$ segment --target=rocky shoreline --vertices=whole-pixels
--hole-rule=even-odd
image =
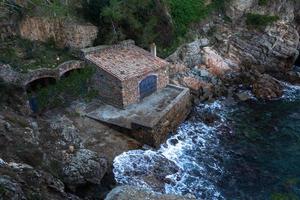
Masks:
[[[105,199],[157,199],[193,199],[193,197],[181,197],[170,195],[160,195],[138,188],[127,186],[118,187],[108,194],[116,185],[112,169],[112,164],[115,157],[124,152],[135,149],[148,148],[135,140],[110,127],[83,116],[83,109],[89,109],[85,103],[80,101],[73,102],[69,107],[53,109],[36,118],[29,115],[26,105],[26,101],[23,97],[22,91],[10,85],[3,85],[1,89],[4,97],[1,103],[0,117],[0,196],[4,199]],[[292,67],[299,54],[300,45],[299,40],[299,12],[300,7],[299,3],[285,0],[277,0],[269,7],[257,7],[257,1],[250,1],[234,0],[231,6],[227,8],[226,15],[232,19],[230,23],[224,21],[224,17],[217,17],[202,26],[198,34],[199,38],[193,42],[180,47],[167,60],[174,64],[169,68],[169,73],[172,83],[190,88],[195,105],[201,102],[212,102],[221,97],[242,101],[246,101],[254,96],[259,100],[266,101],[278,98],[283,95],[283,86],[281,81],[287,81],[296,84],[300,84],[300,72]],[[273,25],[266,27],[263,31],[248,28],[244,20],[247,13],[257,11],[262,14],[275,13],[281,19]],[[206,122],[214,121],[212,114],[203,115]],[[214,29],[215,33],[208,37],[208,31]]]

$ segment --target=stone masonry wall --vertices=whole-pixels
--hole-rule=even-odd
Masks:
[[[59,80],[62,75],[67,72],[71,70],[84,68],[86,66],[84,61],[76,60],[69,60],[71,61],[67,61],[52,69],[48,68],[41,68],[27,72],[28,73],[21,73],[17,71],[16,71],[9,65],[1,65],[0,63],[0,79],[4,80],[6,83],[15,85],[24,88],[26,88],[27,84],[34,81],[38,79],[50,77]]]
[[[143,127],[137,124],[132,125],[134,129],[130,131],[130,135],[135,138],[142,143],[147,144],[154,147],[158,147],[167,140],[169,133],[177,129],[178,125],[182,123],[186,119],[189,114],[191,110],[192,106],[189,89],[184,88],[182,93],[176,98],[173,103],[169,105],[169,109],[166,113],[162,113],[163,116],[154,128],[147,127]]]
[[[157,90],[163,89],[169,82],[169,78],[167,73],[165,69],[161,69],[159,70],[146,75],[140,76],[130,80],[125,80],[127,81],[123,82],[123,90],[122,90],[124,106],[125,107],[133,103],[139,102],[140,100],[139,83],[144,79],[150,75],[157,75]]]
[[[121,81],[117,79],[117,78],[106,72],[99,67],[95,66],[96,70],[96,71],[92,78],[92,87],[98,91],[102,101],[105,103],[116,106],[122,108],[123,106],[122,90],[122,86]]]

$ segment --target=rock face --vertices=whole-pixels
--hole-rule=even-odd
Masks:
[[[221,42],[219,46],[218,51],[223,53],[224,56],[241,64],[245,62],[251,63],[254,66],[262,73],[276,73],[280,72],[284,73],[290,70],[296,57],[299,53],[299,32],[297,29],[297,20],[300,7],[299,3],[295,1],[283,0],[268,1],[265,5],[259,5],[258,1],[251,0],[247,1],[243,0],[233,0],[228,6],[226,13],[233,22],[232,26],[228,30],[227,37],[225,37],[225,42]],[[245,23],[247,13],[255,13],[263,15],[271,15],[276,16],[280,19],[272,25],[263,28],[265,30],[255,30],[246,26]]]
[[[78,200],[79,198],[71,194],[65,192],[64,184],[58,179],[54,177],[50,174],[39,170],[36,170],[32,167],[28,165],[20,163],[12,163],[14,162],[7,163],[2,160],[2,164],[0,164],[0,199],[7,200],[15,200],[38,199],[58,199],[56,200],[71,199]]]
[[[21,74],[13,70],[10,65],[5,65],[0,64],[0,81],[1,79],[5,82],[16,85],[20,84],[21,82],[22,77]]]
[[[293,65],[294,61],[298,54],[299,35],[296,29],[290,25],[284,24],[277,24],[266,29],[266,32],[262,33],[257,32],[252,30],[245,30],[236,35],[230,36],[228,44],[228,48],[225,54],[226,55],[233,60],[235,60],[239,63],[247,62],[253,65],[257,66],[257,69],[262,72],[272,73],[277,72],[285,72],[291,70]]]
[[[271,100],[282,96],[283,94],[283,88],[282,86],[277,80],[270,76],[266,74],[262,75],[258,78],[258,79],[253,85],[253,92],[257,98],[265,100]]]
[[[106,160],[98,156],[96,153],[86,149],[80,149],[74,154],[65,154],[65,159],[64,163],[63,172],[64,182],[68,184],[70,186],[76,186],[88,183],[99,184],[100,184],[101,180],[106,172],[107,170],[107,164]]]
[[[272,15],[276,15],[280,17],[282,20],[290,22],[294,20],[295,15],[298,11],[299,5],[296,4],[300,4],[299,3],[295,1],[285,0],[277,0],[269,1],[264,5],[259,5],[257,0],[232,0],[229,5],[227,3],[226,15],[232,19],[235,23],[236,22],[243,19],[241,18],[247,13],[251,13],[249,12],[255,13]]]
[[[4,199],[19,200],[26,199],[26,198],[19,184],[14,180],[8,176],[7,176],[3,175],[5,176],[0,176],[0,185],[2,189],[0,196],[0,197]]]
[[[232,96],[234,90],[238,91],[239,85],[245,85],[248,91],[251,89],[249,85],[256,86],[253,90],[258,98],[267,99],[275,98],[282,94],[280,86],[264,74],[268,74],[275,77],[280,80],[289,81],[293,83],[300,83],[299,72],[292,69],[295,61],[299,54],[300,44],[299,40],[300,26],[300,5],[299,1],[282,0],[267,1],[265,6],[256,0],[234,0],[226,4],[225,16],[230,18],[230,21],[223,17],[216,17],[212,19],[201,29],[197,30],[200,38],[208,38],[209,41],[203,45],[199,40],[182,46],[173,54],[168,58],[170,62],[184,64],[188,66],[186,71],[173,75],[171,81],[177,84],[183,85],[192,89],[194,96],[202,100],[212,99],[212,96],[225,93],[218,91],[227,90],[228,95]],[[247,13],[255,13],[263,15],[278,16],[279,20],[267,26],[257,28],[246,26]],[[213,89],[208,89],[209,98],[202,98],[205,92],[200,92],[204,85],[211,85]],[[237,86],[236,84],[234,89],[228,85],[235,84],[233,79],[228,82],[229,76],[240,77]],[[256,71],[256,75],[252,76],[253,74],[245,80],[239,75],[250,72],[252,70]],[[209,72],[209,76],[203,77],[206,73],[198,73],[196,67]],[[214,27],[214,32],[210,37],[207,33],[207,27]],[[247,95],[238,95],[237,99],[248,99]],[[218,78],[226,82],[220,87],[217,80]],[[263,79],[272,81],[269,86]],[[245,64],[251,66],[251,68],[244,68]],[[269,88],[267,92],[263,92],[263,88]],[[233,75],[228,76],[229,73]]]
[[[50,122],[50,126],[52,130],[59,133],[61,140],[59,140],[59,145],[62,145],[66,147],[69,145],[73,145],[78,148],[82,147],[82,141],[79,135],[79,130],[76,128],[71,120],[65,116],[56,116],[56,117],[51,119]]]
[[[87,47],[92,46],[93,42],[96,38],[98,33],[98,28],[90,24],[81,24],[64,20],[58,19],[52,19],[37,17],[25,17],[21,22],[19,26],[20,33],[21,37],[32,40],[36,40],[40,41],[45,42],[53,38],[58,47],[67,47],[75,49],[79,49]]]
[[[201,53],[200,55],[201,48],[209,45],[209,40],[206,38],[202,38],[204,39],[199,39],[191,43],[187,44],[184,45],[178,48],[172,55],[167,58],[167,60],[173,63],[179,62],[189,67],[193,67],[201,63]]]
[[[233,63],[229,59],[225,59],[214,50],[213,49],[209,47],[205,47],[202,51],[203,57],[202,62],[209,70],[210,68],[210,72],[215,75],[220,75],[224,74],[228,71],[233,67],[237,65]]]
[[[167,159],[161,155],[157,155],[152,151],[147,151],[135,150],[137,151],[132,151],[124,153],[117,157],[114,161],[114,170],[115,178],[118,183],[125,183],[136,186],[147,186],[153,188],[154,191],[159,192],[165,192],[165,183],[172,184],[172,180],[168,178],[168,175],[175,174],[180,170],[178,166],[173,162]],[[148,162],[143,162],[146,160]],[[126,163],[126,166],[123,164]]]
[[[146,200],[144,199],[151,200],[195,200],[195,198],[194,197],[186,196],[186,197],[174,195],[160,194],[155,193],[142,188],[129,186],[119,186],[111,191],[107,196],[105,199],[106,200]]]

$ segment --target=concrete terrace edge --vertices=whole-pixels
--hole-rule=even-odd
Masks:
[[[190,90],[189,89],[184,87],[178,86],[171,84],[169,84],[165,87],[170,87],[181,90],[180,94],[174,99],[173,99],[165,109],[159,113],[159,117],[158,117],[154,120],[153,120],[150,125],[151,126],[147,125],[141,121],[136,120],[131,123],[133,128],[134,127],[138,126],[151,129],[155,127],[167,113],[171,111],[174,106],[175,105],[185,96],[190,94]]]

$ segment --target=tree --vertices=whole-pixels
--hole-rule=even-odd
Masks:
[[[164,45],[168,45],[172,37],[173,29],[171,21],[169,15],[165,13],[166,9],[164,1],[160,0],[153,1],[153,0],[110,0],[110,4],[103,9],[102,16],[105,23],[110,27],[103,36],[110,37],[112,42],[119,40],[126,39],[130,38],[135,40],[139,45],[146,47],[151,43],[154,42]],[[108,31],[111,34],[107,35]]]
[[[82,0],[82,5],[85,17],[86,18],[93,23],[97,25],[101,25],[102,24],[101,15],[103,8],[109,5],[109,0]]]

